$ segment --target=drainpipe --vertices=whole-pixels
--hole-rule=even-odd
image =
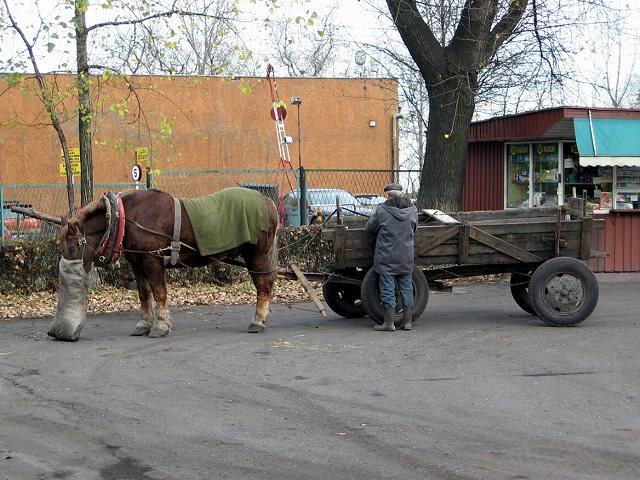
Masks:
[[[399,112],[394,114],[392,118],[392,170],[399,170],[399,122],[404,116]],[[393,182],[397,182],[400,180],[397,178],[392,178],[391,181]],[[393,177],[397,177],[399,175],[394,173]]]

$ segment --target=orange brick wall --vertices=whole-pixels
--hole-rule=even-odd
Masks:
[[[271,101],[268,83],[265,78],[227,79],[216,77],[131,77],[132,89],[120,78],[104,82],[97,78],[92,78],[92,90],[97,112],[94,135],[94,183],[131,183],[130,172],[136,146],[150,148],[152,168],[163,170],[244,169],[276,169],[280,163],[274,121],[270,118]],[[392,116],[398,112],[397,81],[390,79],[331,79],[283,78],[276,80],[279,97],[287,102],[286,132],[296,140],[289,146],[293,168],[298,167],[297,121],[298,107],[289,104],[291,96],[301,96],[300,119],[302,135],[302,164],[308,168],[393,169]],[[35,97],[17,89],[6,89],[6,83],[0,81],[0,157],[0,183],[64,183],[65,179],[59,174],[60,148],[55,132],[48,122],[42,105]],[[77,110],[73,96],[64,102],[68,116],[63,125],[70,146],[77,146]],[[159,134],[159,125],[164,119],[172,125],[172,134],[163,139]],[[47,77],[61,85],[71,83],[73,76]],[[251,93],[242,93],[241,85],[250,87]],[[115,104],[126,105],[126,110],[115,108]]]

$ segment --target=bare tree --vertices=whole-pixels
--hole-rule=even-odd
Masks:
[[[311,14],[306,20],[301,15],[294,18],[288,17],[269,21],[267,26],[274,51],[274,60],[286,67],[289,76],[308,76],[317,77],[326,74],[329,68],[333,67],[338,47],[338,28],[334,25],[335,6],[324,16],[320,25],[316,25],[317,14]]]
[[[461,204],[464,174],[464,160],[467,149],[469,127],[475,110],[475,97],[479,87],[478,80],[479,73],[489,62],[511,34],[521,20],[528,4],[527,0],[511,2],[506,10],[501,12],[495,0],[467,0],[460,12],[459,22],[449,42],[443,46],[422,14],[416,1],[398,0],[387,0],[388,7],[397,28],[424,80],[429,97],[429,120],[425,157],[418,201],[419,206],[435,206],[450,211],[458,210]]]
[[[89,63],[89,46],[98,48],[102,44],[97,32],[113,29],[146,26],[158,20],[183,17],[188,18],[214,18],[215,14],[205,11],[192,11],[181,8],[185,5],[167,1],[166,7],[162,2],[149,3],[145,2],[108,2],[101,6],[115,19],[90,25],[86,24],[86,13],[91,6],[88,0],[72,0],[73,12],[70,21],[60,20],[60,15],[56,16],[53,24],[75,40],[76,78],[75,88],[78,96],[78,113],[81,178],[81,204],[85,205],[93,200],[93,162],[92,157],[93,111],[89,75],[94,72],[104,70],[104,65]],[[26,48],[26,52],[34,68],[38,72],[35,47],[38,36],[31,41],[24,35],[20,35],[21,40]],[[57,92],[47,91],[47,85],[39,81],[41,96],[46,105],[52,106],[49,96],[57,97]],[[53,25],[43,20],[37,32],[50,32]],[[16,20],[9,21],[8,27],[19,34],[22,30]],[[48,38],[48,49],[50,53],[55,47],[53,40],[61,36],[51,34]],[[9,0],[3,0],[6,12],[10,12]],[[65,149],[66,141],[61,138],[61,143]],[[17,62],[12,65],[24,66],[24,63]],[[50,112],[54,126],[56,122]],[[35,74],[42,78],[42,73]],[[68,167],[67,172],[72,171]]]
[[[586,85],[591,94],[589,101],[593,104],[609,106],[616,108],[630,107],[637,104],[638,87],[640,79],[635,72],[638,59],[638,55],[635,48],[629,49],[629,45],[636,45],[638,38],[638,29],[634,30],[636,16],[640,11],[636,5],[635,10],[631,10],[630,5],[626,4],[619,9],[614,8],[604,11],[597,11],[598,15],[591,14],[593,18],[589,25],[578,32],[579,44],[587,47],[578,51],[577,55],[581,58],[587,57],[591,59],[593,66],[590,74],[582,80]]]
[[[34,91],[37,97],[42,103],[57,135],[63,152],[63,156],[66,169],[67,193],[67,198],[70,215],[73,211],[75,202],[74,197],[72,171],[68,143],[62,125],[64,119],[61,119],[57,108],[61,101],[59,95],[56,99],[56,91],[47,82],[47,80],[40,70],[36,59],[35,46],[43,30],[39,29],[32,39],[28,39],[24,31],[18,24],[12,13],[7,0],[3,0],[4,8],[4,13],[7,18],[7,27],[15,31],[25,46],[28,54],[28,58],[34,71],[35,79],[37,83],[37,87]],[[21,82],[26,79],[21,78],[17,81]]]
[[[391,33],[388,39],[366,47],[384,53],[391,62],[383,62],[394,71],[394,75],[412,87],[401,86],[402,103],[411,107],[411,116],[404,112],[403,128],[406,135],[406,118],[419,118],[423,111],[427,116],[421,119],[427,130],[418,205],[456,211],[461,205],[468,131],[471,120],[547,106],[564,102],[567,86],[575,75],[571,61],[572,50],[565,34],[583,23],[586,13],[607,3],[601,0],[530,0],[514,1],[484,0],[440,0],[436,1],[412,0],[386,0],[386,13],[400,35],[401,47],[397,46]],[[428,93],[428,108],[413,109],[420,91],[414,82],[421,82]],[[420,132],[413,123],[414,138],[420,138]],[[367,4],[375,8],[380,2],[369,0]]]
[[[185,10],[207,13],[203,17],[184,16],[156,18],[155,21],[129,25],[126,29],[120,26],[111,28],[109,33],[112,41],[106,45],[99,61],[119,73],[143,74],[218,75],[226,74],[242,55],[250,55],[244,47],[236,26],[237,15],[236,0],[179,0],[175,4]]]

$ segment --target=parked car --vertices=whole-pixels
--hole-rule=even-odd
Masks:
[[[372,213],[373,207],[366,205],[362,205],[356,197],[348,191],[340,189],[322,188],[306,189],[306,204],[304,207],[307,219],[307,224],[318,223],[322,223],[336,211],[337,198],[341,207],[343,216],[363,215],[368,216]],[[284,215],[283,224],[289,226],[300,226],[299,208],[300,196],[299,190],[294,190],[283,197],[283,203]],[[335,222],[335,214],[331,219]]]
[[[1,230],[3,238],[8,239],[19,237],[27,235],[37,234],[42,231],[43,225],[41,220],[25,216],[11,211],[11,206],[19,204],[11,202],[5,202],[1,210],[2,220]],[[19,205],[25,207],[29,207],[32,205]]]
[[[355,197],[359,200],[362,205],[367,205],[374,206],[378,205],[382,203],[386,200],[385,197],[377,194],[356,194]]]

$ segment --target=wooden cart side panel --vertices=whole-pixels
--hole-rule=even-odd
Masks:
[[[516,246],[512,243],[507,242],[494,235],[489,234],[475,227],[471,226],[469,228],[469,237],[479,242],[489,246],[502,253],[523,262],[534,262],[543,260],[540,257]]]
[[[443,265],[458,264],[481,265],[490,263],[505,264],[516,262],[534,263],[555,257],[555,234],[558,218],[550,217],[538,217],[534,219],[524,219],[516,217],[499,222],[488,220],[455,226],[438,224],[429,224],[418,227],[415,238],[415,257],[417,265]],[[332,236],[335,243],[335,268],[361,267],[366,268],[372,265],[376,237],[363,229],[337,227],[334,234],[322,235],[329,240]],[[584,218],[580,220],[562,220],[559,225],[561,229],[558,244],[560,255],[575,258],[582,258],[586,251],[590,252],[590,235],[586,231],[590,218]],[[468,238],[459,234],[466,229],[470,233]]]

